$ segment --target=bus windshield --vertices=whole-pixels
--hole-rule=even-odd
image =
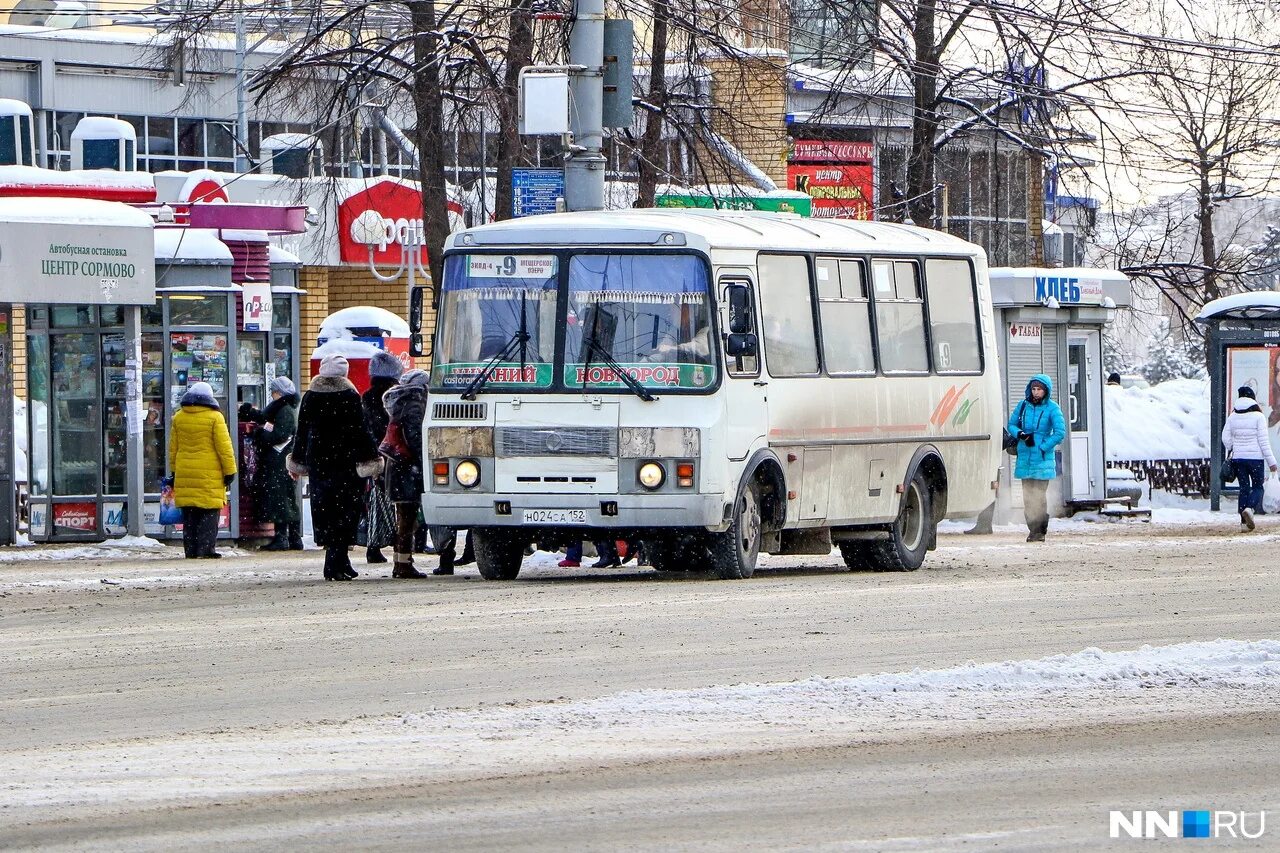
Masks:
[[[484,380],[490,386],[548,388],[552,385],[558,291],[558,257],[554,255],[505,255],[476,254],[447,257],[439,313],[440,328],[433,360],[432,386],[464,390],[497,358]]]
[[[611,361],[644,387],[700,389],[712,385],[716,379],[712,345],[710,292],[705,266],[698,258],[688,255],[632,254],[577,254],[569,260],[563,383],[568,387],[625,388]]]

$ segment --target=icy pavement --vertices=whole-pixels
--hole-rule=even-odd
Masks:
[[[1280,641],[1223,639],[1110,652],[1093,649],[1043,658],[841,678],[812,678],[792,682],[631,691],[574,702],[541,702],[190,735],[162,733],[134,741],[0,753],[0,815],[31,819],[49,807],[87,809],[380,786],[673,757],[709,756],[825,742],[880,743],[904,738],[996,730],[1024,730],[1129,719],[1226,713],[1269,706],[1280,688]]]

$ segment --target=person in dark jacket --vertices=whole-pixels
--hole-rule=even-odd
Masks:
[[[389,423],[389,417],[383,401],[386,392],[396,386],[403,372],[403,365],[398,357],[385,350],[379,350],[369,361],[370,387],[360,396],[365,419],[375,444],[382,441]],[[386,559],[380,550],[384,543],[370,542],[366,550],[366,561],[371,564],[385,563]],[[386,487],[378,478],[373,478],[368,500],[380,499],[374,490]]]
[[[290,474],[310,477],[310,495],[315,541],[325,547],[324,576],[326,580],[347,581],[359,576],[351,566],[347,550],[355,542],[362,506],[363,480],[380,472],[382,464],[363,415],[359,393],[347,378],[348,364],[344,356],[332,355],[322,359],[318,376],[314,378],[301,403],[294,446],[286,461]]]
[[[258,449],[258,463],[253,478],[254,504],[259,521],[274,523],[275,537],[261,549],[267,551],[302,550],[301,519],[295,483],[286,467],[286,457],[292,447],[295,434],[299,399],[294,383],[286,377],[275,377],[269,387],[273,401],[262,411],[247,403],[242,405],[239,412],[241,420],[258,424],[252,435]]]
[[[384,400],[389,423],[396,428],[386,437],[397,440],[384,442],[380,448],[386,459],[385,485],[396,510],[397,526],[393,578],[423,578],[427,576],[416,569],[412,562],[419,507],[424,488],[423,467],[422,425],[425,416],[429,375],[426,371],[415,369],[404,374],[397,385],[387,391]]]
[[[227,424],[208,382],[196,382],[180,398],[180,410],[174,415],[169,438],[168,461],[171,474],[168,480],[174,491],[175,504],[182,509],[184,551],[186,558],[216,558],[221,556],[215,549],[219,514],[226,501],[226,491],[236,476],[237,466]]]
[[[1027,384],[1024,399],[1015,406],[1006,428],[1018,438],[1016,466],[1013,475],[1022,482],[1025,518],[1029,531],[1027,542],[1045,542],[1048,526],[1047,492],[1050,483],[1057,475],[1057,447],[1067,437],[1066,426],[1062,411],[1056,402],[1052,400],[1052,381],[1046,374],[1035,374]]]

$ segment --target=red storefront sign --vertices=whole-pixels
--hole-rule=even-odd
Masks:
[[[422,234],[423,207],[420,191],[393,180],[381,180],[366,189],[352,195],[338,205],[338,227],[339,257],[342,262],[363,264],[369,261],[368,247],[352,239],[351,227],[356,218],[367,211],[373,211],[381,216],[385,230],[384,240],[373,246],[373,261],[380,265],[398,265],[401,261],[403,247],[408,243],[411,233]],[[462,206],[450,200],[448,207],[451,213],[462,216]]]
[[[794,142],[791,161],[795,163],[871,163],[874,158],[874,145],[869,142],[850,142],[800,139]]]
[[[96,532],[97,522],[97,507],[95,503],[87,502],[83,503],[69,503],[53,504],[53,520],[55,531],[60,528],[81,532],[92,533]]]
[[[870,163],[848,164],[827,163],[819,165],[789,165],[788,170],[788,184],[790,189],[806,193],[812,199],[812,216],[818,218],[842,218],[868,220],[872,219],[873,179],[873,168]]]

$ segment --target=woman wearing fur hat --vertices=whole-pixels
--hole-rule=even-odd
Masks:
[[[226,501],[226,492],[238,470],[227,424],[209,383],[196,382],[180,398],[180,410],[174,415],[169,439],[168,460],[175,504],[182,509],[184,550],[186,558],[216,558],[221,556],[215,549],[219,514]]]
[[[397,385],[403,371],[403,365],[398,357],[385,350],[378,350],[370,360],[369,365],[370,386],[361,397],[364,417],[375,442],[380,442],[385,434],[390,420],[383,399],[385,393]],[[380,549],[390,543],[369,541],[366,551],[366,561],[371,564],[387,562]],[[376,477],[371,488],[375,490],[385,487]],[[382,499],[376,492],[370,491],[369,501]]]
[[[320,369],[302,400],[293,450],[286,461],[290,474],[309,477],[313,527],[316,542],[325,546],[324,576],[326,580],[347,581],[359,575],[351,566],[347,551],[354,542],[362,509],[363,480],[378,473],[383,465],[364,419],[359,393],[347,378],[348,364],[344,357],[332,354],[321,361]]]
[[[1254,389],[1246,384],[1238,389],[1238,397],[1234,403],[1232,414],[1226,419],[1221,438],[1238,480],[1239,487],[1238,508],[1242,525],[1249,530],[1255,529],[1254,513],[1261,509],[1264,482],[1267,468],[1272,472],[1277,472],[1277,461],[1271,446],[1266,416],[1257,402]]]
[[[292,447],[296,427],[299,398],[294,383],[286,377],[275,377],[269,387],[273,401],[262,411],[245,402],[239,410],[240,420],[258,424],[252,435],[258,449],[258,462],[253,478],[254,504],[258,520],[275,524],[275,536],[262,551],[302,550],[301,519],[295,484],[286,467],[286,457]]]

